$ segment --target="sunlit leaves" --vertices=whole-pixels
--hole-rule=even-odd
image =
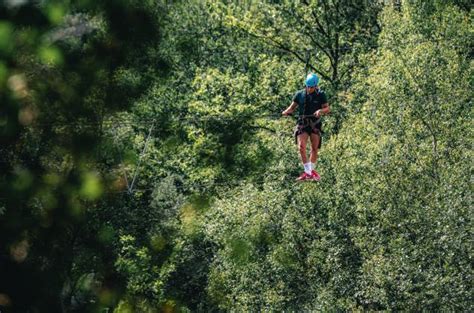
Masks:
[[[465,182],[465,177],[458,170],[467,171],[468,165],[467,160],[447,158],[439,152],[449,147],[451,154],[458,149],[464,149],[465,127],[467,121],[456,117],[467,113],[464,106],[469,74],[464,59],[457,53],[462,53],[463,48],[455,49],[449,44],[449,38],[439,40],[425,37],[408,12],[412,9],[408,6],[404,15],[388,10],[384,15],[384,30],[381,34],[381,46],[376,64],[370,68],[368,77],[362,77],[360,86],[354,85],[368,100],[333,143],[338,147],[327,156],[339,155],[344,161],[334,168],[338,181],[344,181],[344,193],[335,189],[335,197],[339,193],[349,195],[344,198],[353,202],[358,221],[351,228],[352,235],[364,258],[360,290],[361,301],[368,307],[375,308],[390,307],[398,309],[407,305],[412,307],[440,305],[439,299],[431,301],[429,293],[413,291],[414,284],[427,291],[426,283],[437,290],[444,290],[443,284],[428,283],[433,277],[442,275],[443,269],[427,260],[446,257],[446,250],[439,250],[436,242],[439,238],[435,231],[448,232],[453,248],[466,224],[458,224],[458,232],[451,232],[450,222],[443,216],[459,199],[448,197],[437,198],[445,187],[452,184],[452,179]],[[450,8],[438,13],[437,17],[424,25],[425,30],[430,26],[436,33],[442,26],[437,23],[448,15],[459,15]],[[448,279],[451,284],[463,282],[454,276]],[[463,293],[452,294],[452,298],[465,299]],[[451,136],[453,132],[462,136],[454,141]],[[457,216],[463,216],[463,209],[457,211]],[[462,29],[466,26],[460,23],[456,26]],[[456,267],[457,260],[450,265]]]
[[[120,239],[122,247],[120,255],[115,264],[119,272],[121,272],[127,279],[127,288],[129,293],[138,296],[142,295],[146,292],[159,292],[158,290],[152,291],[154,275],[152,274],[156,274],[157,268],[151,266],[151,257],[147,248],[143,247],[141,248],[136,246],[134,237],[130,236],[122,236]]]
[[[347,108],[353,113],[339,134],[327,142],[320,154],[320,167],[324,180],[313,190],[309,185],[299,189],[285,185],[284,189],[293,189],[295,196],[279,198],[279,191],[262,186],[262,193],[245,189],[239,194],[227,193],[227,197],[216,203],[208,213],[212,218],[206,226],[206,233],[220,247],[211,269],[209,290],[223,308],[289,308],[296,303],[311,310],[360,308],[369,310],[452,307],[454,299],[467,306],[466,279],[468,270],[460,267],[467,260],[455,254],[466,255],[466,245],[460,243],[469,226],[464,217],[468,215],[465,194],[468,187],[469,159],[465,141],[470,135],[469,109],[465,106],[470,96],[469,61],[463,59],[464,47],[450,47],[449,39],[433,41],[423,35],[410,14],[386,10],[378,55],[366,56],[368,68],[354,78],[352,92],[348,92]],[[437,24],[452,15],[452,20],[460,21],[457,11],[447,8],[425,23],[423,29],[433,28],[434,32],[441,31]],[[299,281],[298,272],[307,276],[298,286],[308,283],[308,288],[288,287],[289,282]],[[468,26],[461,22],[452,28],[464,29]],[[268,210],[272,212],[270,221],[263,213]],[[281,153],[276,142],[267,142]],[[276,300],[281,296],[291,303],[283,303]],[[298,303],[291,295],[298,289]],[[277,204],[269,204],[275,198]],[[278,229],[276,233],[267,230]]]
[[[20,27],[12,22],[0,22],[0,87],[7,95],[3,108],[12,108],[0,121],[14,137],[1,155],[8,181],[1,177],[0,218],[10,218],[0,228],[10,242],[5,256],[16,265],[29,261],[40,270],[28,276],[29,282],[49,268],[48,288],[34,288],[34,293],[53,290],[57,302],[78,311],[114,310],[118,312],[169,310],[222,311],[470,310],[470,240],[472,108],[471,16],[451,5],[419,1],[404,2],[401,11],[387,9],[374,21],[382,2],[320,1],[296,3],[290,1],[234,3],[191,1],[174,4],[136,1],[76,1],[73,7],[53,0],[39,3],[41,27]],[[322,86],[338,93],[332,116],[325,119],[326,127],[340,130],[325,138],[317,167],[323,178],[319,183],[297,184],[292,181],[301,168],[291,132],[295,121],[278,116],[302,84],[305,50],[311,49],[311,65],[323,74]],[[111,119],[108,114],[132,104],[132,109]],[[1,292],[0,304],[17,300]],[[149,19],[165,28],[139,24]],[[154,13],[171,9],[166,19]],[[27,3],[11,1],[18,10]],[[159,76],[171,68],[172,75]],[[39,311],[56,311],[48,306]],[[169,64],[159,57],[164,53]]]

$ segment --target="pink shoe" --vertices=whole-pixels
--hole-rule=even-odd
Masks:
[[[299,181],[303,181],[312,179],[312,175],[308,174],[305,172],[304,172],[295,180]]]
[[[312,170],[311,177],[311,179],[316,181],[320,181],[321,177],[320,177],[319,173],[318,173],[314,170]]]

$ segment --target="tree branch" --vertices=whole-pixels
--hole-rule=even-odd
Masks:
[[[244,29],[242,30],[246,31],[249,35],[262,40],[267,41],[267,44],[271,45],[288,53],[294,56],[300,61],[303,63],[306,63],[304,56],[295,51],[279,42],[275,39],[272,37],[268,37],[261,35],[255,34]],[[326,74],[317,69],[313,66],[309,65],[312,70],[318,74],[323,78],[327,80],[332,81],[330,77]]]

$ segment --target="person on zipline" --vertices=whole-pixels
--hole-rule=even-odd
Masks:
[[[318,87],[319,78],[316,74],[310,73],[306,78],[305,82],[306,88],[297,92],[294,96],[291,105],[281,113],[286,116],[291,114],[298,106],[298,116],[297,125],[295,129],[295,137],[297,141],[301,159],[304,167],[304,171],[297,179],[298,181],[311,180],[320,181],[320,176],[315,169],[315,165],[318,155],[318,150],[321,146],[321,116],[329,114],[330,110],[327,100],[327,95]],[[310,162],[308,162],[306,146],[309,137],[311,144]]]

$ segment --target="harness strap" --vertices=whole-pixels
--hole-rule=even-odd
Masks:
[[[297,127],[296,125],[294,133],[295,139],[295,145],[297,142],[297,137],[306,131],[304,130],[309,127],[311,129],[311,133],[318,134],[321,139],[322,132],[320,128],[321,128],[321,118],[309,117],[298,118]]]

